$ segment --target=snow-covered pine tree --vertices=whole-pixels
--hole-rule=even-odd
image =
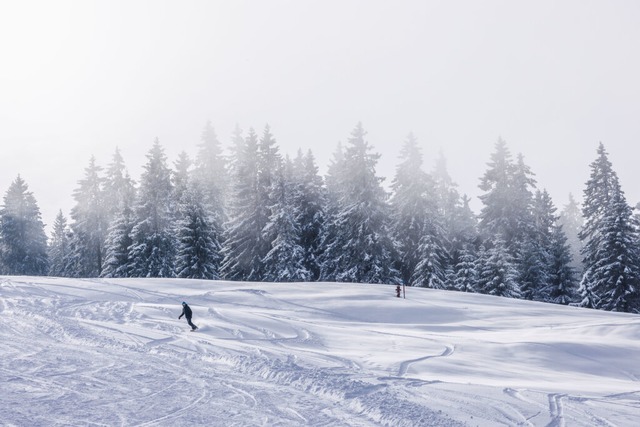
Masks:
[[[176,230],[177,246],[175,268],[178,277],[185,278],[218,280],[220,264],[222,259],[219,227],[210,224],[210,216],[204,206],[205,197],[197,182],[191,182],[182,196],[179,208],[181,218],[177,221]]]
[[[553,303],[567,305],[575,301],[577,287],[575,270],[572,266],[571,250],[561,224],[555,224],[552,230],[550,252],[548,301]]]
[[[495,151],[491,156],[489,168],[481,179],[480,189],[486,192],[479,197],[483,204],[480,216],[479,228],[483,238],[491,240],[493,236],[501,235],[509,253],[515,260],[520,244],[531,237],[533,224],[532,211],[533,196],[532,191],[535,186],[533,174],[524,162],[523,158],[520,154],[516,163],[512,162],[510,153],[504,141],[499,139],[495,147]]]
[[[173,229],[173,214],[171,210],[171,197],[172,193],[171,172],[168,166],[164,150],[156,137],[152,147],[147,155],[148,160],[144,167],[140,182],[140,186],[134,211],[134,226],[131,232],[132,242],[129,248],[129,258],[131,263],[128,269],[132,277],[175,277],[173,268],[175,243],[172,233]]]
[[[67,274],[66,265],[68,260],[70,248],[70,231],[67,225],[67,220],[61,209],[55,219],[50,243],[48,248],[49,270],[48,275],[56,277],[63,277]]]
[[[488,169],[483,175],[479,188],[486,192],[478,197],[483,205],[479,217],[480,221],[478,225],[483,241],[488,240],[495,236],[502,236],[509,248],[516,237],[515,222],[511,213],[512,197],[512,177],[514,168],[511,154],[504,140],[500,138],[495,145],[495,150],[491,155]]]
[[[226,206],[229,188],[229,173],[227,169],[227,165],[223,155],[221,146],[211,122],[209,120],[203,130],[201,136],[201,142],[198,147],[193,174],[196,183],[203,193],[203,202],[212,223],[223,225],[226,221]],[[240,128],[236,127],[234,139],[238,137],[242,140]]]
[[[78,182],[78,186],[72,195],[76,203],[71,212],[71,224],[72,236],[70,262],[67,263],[69,275],[73,277],[96,277],[100,276],[104,259],[104,246],[108,228],[108,209],[106,205],[104,189],[104,179],[101,175],[102,168],[96,164],[95,157],[92,156],[85,171],[85,177]]]
[[[613,169],[604,146],[600,143],[597,151],[599,156],[591,165],[591,173],[584,192],[583,215],[586,221],[579,235],[584,244],[583,251],[585,268],[579,291],[582,298],[582,306],[615,311],[636,312],[640,311],[639,291],[640,287],[640,256],[638,246],[638,230],[632,214],[632,209],[627,203],[616,173]]]
[[[130,277],[131,260],[129,256],[129,248],[132,242],[131,232],[135,221],[133,209],[136,198],[136,190],[134,181],[130,177],[125,167],[124,160],[117,148],[111,163],[107,168],[105,179],[105,198],[109,215],[109,226],[105,243],[105,253],[101,277]]]
[[[578,204],[571,193],[568,195],[568,202],[563,208],[558,221],[567,237],[567,242],[569,246],[572,261],[571,262],[571,266],[579,277],[582,273],[582,258],[581,254],[582,244],[578,236],[579,233],[584,223],[579,205]]]
[[[133,199],[129,202],[124,202],[120,212],[118,212],[111,222],[108,232],[105,244],[105,259],[100,277],[110,278],[119,277],[130,277],[131,274],[132,262],[129,251],[133,241],[131,233],[135,224],[135,218],[133,210]]]
[[[459,210],[464,209],[463,202],[457,189],[457,185],[450,176],[447,167],[447,162],[443,152],[440,151],[433,171],[431,175],[434,185],[433,193],[437,210],[437,218],[442,223],[443,237],[443,242],[448,253],[451,254],[460,250],[462,246],[467,242],[459,239],[460,229],[461,224],[459,222],[461,215],[465,215]]]
[[[498,296],[514,298],[521,298],[521,294],[517,280],[518,272],[507,250],[505,241],[498,235],[492,242],[492,247],[485,251],[481,251],[482,256],[479,258],[480,264],[478,271],[478,284],[477,289],[480,293]]]
[[[477,255],[474,246],[471,244],[467,244],[460,249],[457,263],[453,269],[453,289],[462,292],[476,292],[476,288],[478,280],[477,261]]]
[[[292,205],[297,208],[295,221],[300,228],[300,236],[299,243],[304,252],[304,267],[310,273],[309,280],[314,281],[318,279],[320,274],[320,268],[318,258],[321,252],[321,236],[326,218],[325,210],[326,204],[326,195],[322,178],[319,174],[315,159],[310,150],[304,156],[300,150],[293,164],[293,174]]]
[[[445,255],[446,251],[440,243],[435,240],[433,235],[428,232],[421,237],[417,251],[419,255],[419,261],[415,268],[410,282],[412,286],[425,287],[436,289],[446,289],[446,280]]]
[[[229,280],[236,280],[240,281],[249,280],[260,281],[262,274],[262,260],[268,251],[260,251],[264,246],[262,233],[265,223],[258,222],[258,212],[262,212],[258,197],[258,138],[254,130],[250,128],[249,135],[241,142],[234,137],[234,148],[231,160],[231,196],[229,202],[229,221],[225,228],[225,236],[222,253],[224,258],[221,268],[221,276]]]
[[[9,187],[5,194],[0,212],[0,270],[3,274],[12,275],[44,275],[48,272],[47,240],[39,208],[36,200],[25,181],[19,175]]]
[[[309,281],[311,274],[305,267],[305,252],[300,244],[301,228],[296,219],[299,215],[293,199],[292,171],[293,167],[288,157],[278,170],[273,182],[270,197],[272,204],[270,208],[271,215],[269,221],[264,230],[265,240],[271,242],[271,248],[265,257],[263,261],[265,271],[263,280],[271,282],[300,282]]]
[[[419,250],[421,239],[425,238],[427,234],[441,231],[437,206],[433,192],[433,182],[427,173],[422,170],[423,160],[422,152],[414,135],[410,133],[400,151],[400,162],[397,166],[395,175],[391,185],[392,195],[390,200],[391,212],[391,218],[390,227],[393,239],[398,243],[399,263],[398,268],[405,284],[413,284],[412,279],[417,266],[426,254]],[[427,243],[433,243],[433,236],[429,236]],[[423,283],[422,278],[419,283]]]
[[[401,284],[400,272],[393,267],[397,259],[396,248],[390,236],[389,224],[390,218],[387,192],[381,186],[382,178],[376,177],[375,168],[380,155],[371,153],[371,147],[365,139],[366,133],[360,122],[353,131],[345,152],[342,189],[339,193],[338,209],[328,224],[328,235],[332,240],[328,241],[322,260],[321,275],[326,281],[329,276],[338,281],[348,282]],[[335,268],[335,273],[328,270]]]
[[[591,166],[591,174],[584,192],[583,215],[586,223],[578,235],[584,244],[583,251],[584,272],[579,291],[582,298],[581,306],[616,311],[638,312],[640,308],[639,292],[640,284],[640,255],[638,247],[638,228],[631,208],[626,201],[617,176],[610,162],[604,146],[601,142],[598,147],[598,156]]]
[[[131,202],[135,197],[135,185],[126,168],[124,160],[118,148],[116,149],[111,162],[107,167],[105,172],[103,197],[107,215],[107,221],[110,226],[113,219],[121,213],[125,205],[131,206]]]
[[[533,214],[533,225],[528,236],[520,244],[518,258],[519,280],[521,293],[524,299],[540,301],[547,301],[549,297],[550,278],[551,248],[552,235],[557,217],[555,213],[556,209],[547,191],[537,190],[534,198],[532,216]]]
[[[172,184],[172,205],[171,210],[175,213],[177,218],[181,217],[180,207],[189,190],[191,178],[191,173],[190,169],[192,165],[192,162],[185,150],[179,153],[178,158],[174,163],[174,169],[171,176]]]
[[[340,230],[335,226],[341,210],[341,201],[344,196],[344,188],[342,184],[347,178],[345,155],[342,144],[339,142],[330,162],[325,180],[326,194],[325,220],[321,231],[320,238],[318,263],[320,270],[320,279],[328,281],[335,281],[337,276],[338,269],[337,268],[340,258],[330,258],[326,256],[326,249],[330,244],[338,239]]]
[[[587,267],[588,277],[590,281],[589,286],[594,293],[598,295],[599,301],[597,307],[603,310],[640,313],[640,258],[637,244],[638,240],[637,227],[632,215],[632,209],[627,203],[621,190],[613,193],[611,204],[602,219],[599,230],[602,235],[601,244],[596,254],[594,264]]]

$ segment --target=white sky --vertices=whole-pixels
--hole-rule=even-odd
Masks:
[[[0,1],[0,195],[20,173],[36,196],[45,222],[51,225],[58,208],[68,213],[73,204],[71,196],[92,154],[105,166],[118,145],[135,179],[156,135],[173,163],[181,149],[194,155],[203,125],[211,119],[223,144],[227,144],[235,124],[260,131],[269,122],[283,152],[294,154],[297,148],[311,148],[324,169],[339,140],[345,141],[358,120],[363,122],[370,142],[382,155],[378,173],[391,179],[396,165],[398,148],[409,132],[414,132],[423,146],[428,170],[440,148],[448,159],[449,171],[462,190],[475,198],[480,193],[477,186],[498,136],[503,136],[514,155],[521,151],[541,186],[548,189],[560,209],[571,191],[579,200],[600,140],[604,143],[631,204],[640,201],[636,163],[640,136],[640,2],[630,1],[138,1]]]

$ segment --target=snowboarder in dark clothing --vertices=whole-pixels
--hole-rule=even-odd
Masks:
[[[188,306],[186,302],[182,302],[183,310],[181,314],[177,319],[181,319],[183,315],[184,316],[185,316],[188,323],[191,327],[193,332],[199,328],[194,324],[193,324],[191,320],[192,318],[192,311],[190,307]]]

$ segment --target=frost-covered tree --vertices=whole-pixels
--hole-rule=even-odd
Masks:
[[[3,199],[3,205],[0,211],[0,270],[3,274],[12,275],[44,275],[48,272],[47,240],[39,208],[36,200],[25,181],[19,175],[9,187]]]
[[[267,221],[261,221],[263,208],[258,197],[258,137],[251,128],[248,135],[242,142],[235,140],[233,156],[230,161],[232,166],[231,195],[229,202],[229,221],[225,228],[225,237],[223,247],[223,262],[221,268],[221,276],[230,280],[249,280],[260,281],[262,276],[262,261],[268,250],[264,252],[265,245],[262,232]]]
[[[520,154],[516,163],[511,160],[511,155],[504,141],[499,139],[492,154],[488,169],[482,177],[480,187],[485,193],[480,196],[483,206],[480,215],[479,228],[484,239],[490,240],[495,236],[501,236],[510,255],[515,258],[522,243],[531,237],[533,222],[531,213],[533,200],[532,191],[535,185],[532,173]]]
[[[417,141],[413,134],[409,134],[401,149],[399,163],[391,186],[392,196],[390,200],[391,212],[390,228],[393,239],[397,242],[399,257],[399,270],[405,284],[414,284],[412,277],[416,271],[416,266],[426,257],[431,255],[431,251],[442,252],[446,249],[439,247],[433,247],[441,242],[442,227],[439,221],[439,214],[433,190],[433,182],[427,173],[422,170],[423,156]],[[420,286],[426,286],[425,267],[429,264],[425,261],[422,266],[421,272],[416,275]],[[424,245],[421,252],[420,245],[422,240]],[[441,264],[441,258],[436,263]]]
[[[49,275],[56,277],[64,277],[67,273],[66,264],[68,260],[70,248],[70,231],[67,224],[67,220],[62,211],[60,210],[55,219],[50,243],[48,248],[49,270]]]
[[[328,222],[326,247],[322,257],[321,277],[325,280],[332,280],[348,282],[397,284],[401,282],[400,274],[394,267],[396,260],[396,248],[390,236],[388,196],[381,185],[382,179],[377,176],[375,168],[380,155],[371,153],[371,147],[365,139],[366,132],[359,123],[352,133],[344,155],[344,162],[340,175],[343,179],[340,192],[332,197],[337,197],[337,208]]]
[[[519,280],[522,297],[529,300],[545,301],[549,298],[551,253],[552,235],[557,218],[555,214],[556,209],[547,191],[538,190],[535,195],[533,204],[532,217],[533,223],[528,235],[520,242],[518,257]]]
[[[318,258],[321,252],[321,236],[326,218],[326,195],[322,178],[319,174],[315,159],[310,150],[304,156],[300,150],[293,163],[291,204],[296,207],[296,216],[295,221],[300,228],[300,236],[299,243],[304,253],[304,267],[310,274],[308,280],[313,281],[319,279],[320,269]]]
[[[558,224],[553,226],[550,251],[548,301],[553,303],[567,305],[575,301],[576,297],[577,284],[575,271],[572,265],[571,248],[567,242],[567,238],[563,230],[562,225]]]
[[[172,193],[171,174],[164,151],[157,138],[147,155],[147,159],[141,179],[134,212],[134,225],[131,232],[132,243],[129,248],[129,258],[131,263],[129,269],[131,277],[174,277],[175,273],[173,268],[175,244],[173,234],[173,218],[171,198]]]
[[[271,216],[264,230],[265,240],[271,242],[271,248],[263,260],[265,271],[263,280],[274,282],[310,281],[311,273],[305,266],[305,252],[300,243],[301,237],[301,228],[296,219],[299,215],[298,208],[294,203],[293,192],[295,188],[292,184],[292,165],[288,158],[286,162],[280,167],[272,185],[271,197],[272,203],[270,208]]]
[[[105,245],[105,259],[100,277],[114,278],[112,277],[130,277],[133,264],[130,254],[131,245],[133,241],[131,233],[135,224],[135,218],[133,210],[133,200],[129,203],[125,203],[113,219],[109,228]]]
[[[442,245],[437,242],[431,234],[427,233],[421,238],[417,251],[420,256],[420,260],[416,266],[413,274],[411,278],[411,286],[425,287],[437,289],[446,289],[446,273],[444,251]]]
[[[462,247],[459,254],[457,263],[453,268],[453,289],[462,292],[476,292],[476,288],[478,280],[477,262],[477,255],[473,245],[469,244]]]
[[[118,148],[116,149],[111,162],[107,167],[105,172],[103,196],[107,214],[107,221],[110,225],[113,220],[123,209],[125,205],[131,205],[131,201],[135,198],[135,185],[126,168],[124,160]]]
[[[92,155],[88,166],[85,170],[85,177],[78,182],[78,186],[72,195],[76,203],[71,212],[71,220],[72,240],[71,245],[72,251],[68,265],[68,272],[71,277],[100,277],[104,256],[104,246],[108,228],[108,210],[106,203],[104,189],[104,179],[101,175],[102,168],[96,164],[95,159]]]
[[[318,258],[318,264],[320,271],[319,278],[323,280],[335,280],[339,258],[331,258],[326,256],[325,253],[327,246],[338,239],[340,230],[334,225],[340,215],[341,207],[341,202],[344,196],[344,188],[341,184],[347,179],[347,174],[345,158],[345,153],[341,142],[339,142],[334,152],[325,177],[326,198],[325,219],[320,236],[320,254]]]
[[[522,298],[517,280],[517,271],[507,250],[505,241],[499,236],[493,240],[491,248],[481,252],[482,256],[479,258],[478,279],[478,292],[491,295],[514,298]]]
[[[180,219],[177,223],[176,230],[177,246],[175,268],[178,277],[197,279],[219,279],[219,271],[222,258],[219,227],[210,223],[210,216],[205,209],[203,191],[199,188],[199,184],[195,183],[190,184],[181,199],[180,208]]]
[[[582,244],[578,236],[581,229],[584,223],[579,205],[578,204],[570,192],[568,199],[568,202],[563,208],[558,221],[567,237],[567,242],[569,246],[572,261],[571,262],[571,266],[580,276],[582,272],[582,258],[581,254]]]
[[[210,216],[211,223],[222,224],[226,221],[226,213],[225,206],[227,202],[229,182],[229,174],[226,162],[223,155],[221,145],[210,120],[205,126],[201,135],[201,142],[198,146],[198,151],[195,160],[195,166],[193,174],[196,183],[203,193],[203,202],[206,209]],[[237,137],[238,135],[242,141],[240,128],[236,128]]]
[[[236,157],[232,159],[233,186],[229,209],[231,214],[223,250],[224,258],[222,269],[223,277],[233,280],[262,281],[265,274],[264,260],[271,247],[272,242],[268,241],[264,231],[271,215],[271,190],[281,159],[276,142],[267,124],[259,141],[252,128],[243,145],[235,145],[234,152]]]
[[[185,150],[179,153],[178,158],[174,163],[174,169],[171,176],[173,193],[172,196],[172,211],[174,211],[177,217],[180,217],[180,206],[189,191],[191,176],[190,170],[192,165],[192,162]]]
[[[631,208],[627,203],[616,173],[613,169],[604,146],[600,142],[597,159],[591,164],[591,173],[584,192],[583,215],[586,221],[579,235],[584,244],[582,252],[584,261],[584,272],[579,291],[582,296],[582,306],[615,311],[636,312],[640,310],[639,300],[640,278],[640,256],[638,248],[638,232]]]

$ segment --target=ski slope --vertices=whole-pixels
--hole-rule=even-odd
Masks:
[[[317,283],[291,284],[224,282],[159,279],[88,280],[30,277],[0,277],[0,425],[7,426],[379,426],[640,426],[640,316],[636,316],[477,295],[413,288],[407,290],[407,299],[395,298],[394,287],[381,285]],[[177,320],[183,299],[191,305],[199,331],[191,333],[185,319]]]

